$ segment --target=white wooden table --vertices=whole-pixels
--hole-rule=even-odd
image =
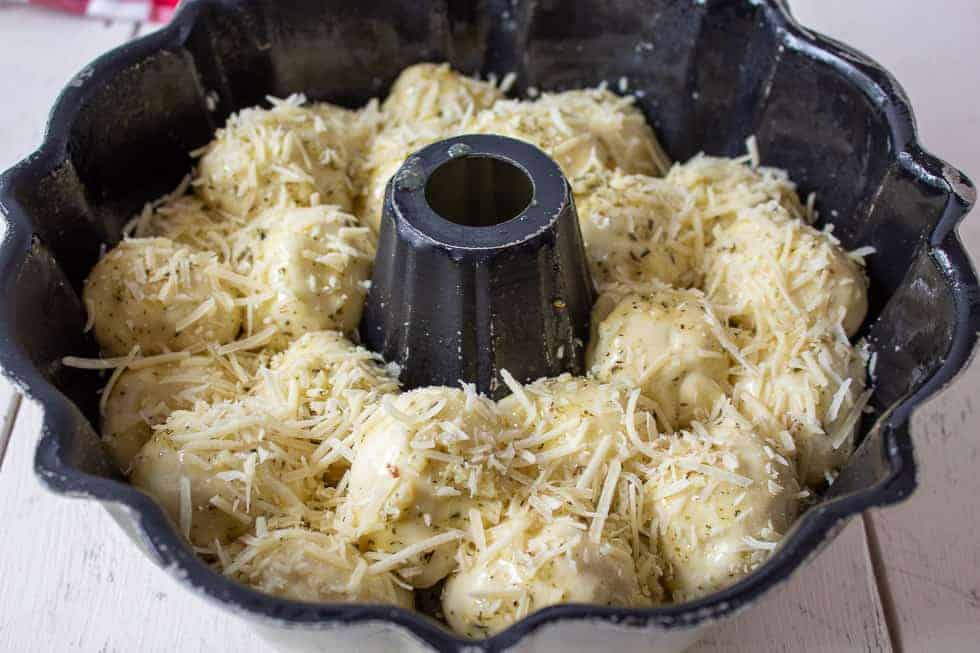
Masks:
[[[912,424],[921,466],[921,487],[906,504],[856,518],[817,560],[753,609],[712,633],[694,649],[699,652],[822,651],[980,651],[980,474],[977,469],[980,435],[980,397],[973,401],[980,383],[980,364],[975,364],[951,387],[917,413]],[[32,455],[39,424],[39,410],[0,381],[1,428],[14,430],[0,484],[0,651],[209,651],[259,651],[267,648],[234,618],[190,595],[144,559],[98,506],[52,496],[41,489],[32,473]],[[803,23],[862,49],[888,67],[902,82],[916,107],[923,143],[976,178],[980,177],[980,83],[975,67],[980,58],[980,3],[976,0],[891,0],[795,0],[795,12]],[[0,75],[6,94],[0,108],[0,170],[10,165],[39,144],[46,113],[59,89],[79,68],[96,55],[147,30],[145,26],[82,20],[40,10],[0,4]],[[960,230],[975,258],[980,256],[980,221],[973,215]]]

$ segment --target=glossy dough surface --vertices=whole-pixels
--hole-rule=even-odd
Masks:
[[[445,621],[460,634],[478,638],[498,632],[534,610],[565,601],[641,607],[694,598],[724,588],[763,564],[814,492],[822,490],[851,452],[853,434],[868,395],[862,349],[851,342],[868,309],[862,256],[844,250],[830,231],[815,228],[812,203],[802,204],[785,172],[760,166],[755,154],[735,159],[703,156],[671,165],[634,101],[603,88],[544,94],[532,100],[509,99],[508,85],[463,77],[444,65],[422,64],[404,70],[386,99],[355,111],[293,97],[236,113],[200,152],[195,170],[173,193],[150,204],[128,226],[127,237],[98,262],[83,288],[92,331],[106,359],[66,359],[67,364],[110,371],[102,402],[104,438],[121,469],[161,504],[196,551],[223,573],[263,591],[305,601],[384,602],[412,609],[415,591],[438,592]],[[600,296],[594,308],[587,377],[564,376],[522,384],[506,376],[511,395],[495,403],[466,385],[400,390],[395,369],[353,342],[370,278],[381,204],[388,179],[410,153],[440,138],[471,132],[504,134],[531,142],[556,159],[573,186],[589,262]]]

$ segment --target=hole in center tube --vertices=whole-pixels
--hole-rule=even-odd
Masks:
[[[425,196],[430,208],[450,222],[469,227],[488,227],[506,222],[520,215],[529,205],[533,196],[533,183],[525,171],[507,161],[489,156],[469,155],[451,159],[435,170],[430,176],[426,185]]]

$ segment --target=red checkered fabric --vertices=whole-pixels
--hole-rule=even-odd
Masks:
[[[180,0],[27,0],[28,4],[37,5],[92,17],[109,18],[121,20],[165,22],[170,18]]]

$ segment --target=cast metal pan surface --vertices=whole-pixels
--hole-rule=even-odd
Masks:
[[[99,501],[154,560],[192,590],[267,625],[333,631],[345,625],[385,623],[416,643],[444,650],[502,650],[524,643],[546,626],[592,623],[673,632],[727,616],[786,579],[831,539],[849,515],[904,499],[917,485],[909,418],[915,407],[950,381],[969,359],[979,326],[977,277],[954,229],[974,202],[974,187],[963,174],[919,146],[908,100],[892,76],[859,52],[799,26],[779,0],[520,1],[241,1],[200,0],[186,3],[168,27],[106,54],[80,72],[64,90],[53,109],[41,148],[0,177],[0,205],[8,223],[0,251],[0,365],[20,390],[43,407],[44,418],[35,460],[36,473],[52,492]],[[117,242],[123,224],[144,202],[172,189],[192,164],[186,152],[205,143],[231,111],[293,92],[353,107],[383,93],[402,67],[421,61],[447,61],[466,73],[518,73],[516,92],[584,87],[624,79],[672,157],[680,161],[698,153],[740,155],[746,137],[755,133],[763,163],[787,168],[803,194],[818,193],[820,214],[846,246],[871,245],[878,250],[869,259],[871,309],[862,331],[877,354],[873,408],[862,423],[858,450],[818,504],[804,514],[766,565],[732,587],[694,602],[642,610],[565,604],[541,610],[486,641],[465,641],[426,616],[387,606],[300,603],[262,594],[218,575],[197,559],[155,502],[121,478],[98,441],[96,385],[91,373],[65,368],[59,361],[63,355],[97,355],[95,343],[82,331],[86,316],[78,292],[102,245]]]

